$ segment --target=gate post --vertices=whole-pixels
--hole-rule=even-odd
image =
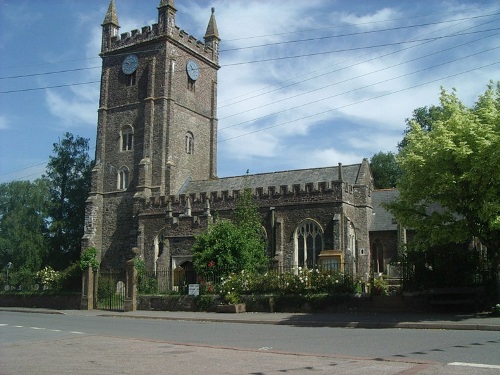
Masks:
[[[90,265],[83,273],[82,278],[82,288],[81,307],[80,305],[81,310],[90,310],[94,309],[94,271]]]
[[[126,261],[126,280],[124,306],[124,312],[131,311],[135,311],[137,303],[137,289],[136,287],[137,273],[133,259]]]

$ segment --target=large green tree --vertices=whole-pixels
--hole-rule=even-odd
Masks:
[[[403,171],[398,187],[400,192],[399,199],[388,207],[402,224],[417,230],[417,243],[425,247],[452,242],[458,243],[476,237],[488,248],[488,255],[497,269],[500,262],[500,181],[498,168],[500,164],[500,83],[490,83],[485,92],[470,109],[458,99],[455,90],[450,93],[442,89],[440,97],[440,107],[438,115],[429,118],[428,126],[424,127],[416,120],[409,121],[410,128],[405,137],[406,143],[399,153],[398,160]]]
[[[0,264],[3,269],[8,262],[12,263],[11,273],[22,269],[32,273],[40,270],[48,253],[47,229],[49,194],[49,186],[46,180],[38,179],[33,182],[27,181],[16,181],[0,184]]]
[[[92,161],[88,153],[88,139],[66,133],[63,139],[53,145],[53,151],[54,155],[50,157],[46,172],[46,177],[50,182],[50,195],[51,201],[50,214],[51,220],[50,224],[51,262],[57,268],[63,268],[79,258],[80,252],[80,241],[84,231],[84,223],[85,203],[90,190],[91,179]]]
[[[254,202],[250,189],[245,189],[243,193],[238,200],[231,221],[227,219],[222,219],[209,226],[208,230],[197,237],[193,250],[193,261],[197,272],[202,273],[211,265],[231,269],[243,269],[250,272],[258,270],[263,266],[267,265],[266,246],[258,208]]]
[[[406,146],[408,142],[407,136],[410,132],[413,126],[417,125],[427,132],[431,130],[434,122],[445,119],[449,114],[447,114],[443,107],[434,105],[430,105],[432,106],[427,106],[418,108],[413,111],[412,117],[406,119],[406,124],[407,126],[404,132],[404,137],[401,142],[398,143],[398,149],[400,150]]]
[[[396,159],[396,155],[391,152],[383,153],[385,152],[380,152],[374,155],[373,155],[370,161],[370,165],[372,173],[374,180],[374,188],[379,189],[395,188],[398,180],[401,174],[401,170],[398,163]]]

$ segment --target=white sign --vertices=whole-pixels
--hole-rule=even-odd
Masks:
[[[189,290],[188,294],[191,295],[198,296],[199,294],[199,284],[189,284]]]

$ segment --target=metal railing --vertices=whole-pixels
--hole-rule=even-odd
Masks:
[[[202,271],[197,273],[192,269],[177,268],[176,270],[164,269],[153,271],[145,271],[138,275],[137,286],[138,293],[144,295],[169,294],[174,293],[187,294],[189,284],[200,284],[200,294],[216,294],[220,289],[221,285],[238,275],[239,282],[245,284],[241,286],[251,292],[265,292],[269,293],[302,288],[313,290],[325,290],[346,287],[346,284],[353,284],[353,279],[349,272],[340,272],[350,269],[348,264],[337,264],[320,265],[315,267],[286,266],[273,264],[250,273],[239,267],[223,267],[217,266],[207,267]]]

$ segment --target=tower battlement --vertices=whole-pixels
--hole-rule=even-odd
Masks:
[[[135,29],[112,37],[110,46],[101,52],[110,52],[145,42],[154,41],[165,36],[166,32],[161,32],[160,29],[159,24],[156,23],[151,26],[144,26],[140,29]],[[195,51],[197,53],[205,55],[205,58],[212,59],[213,53],[212,47],[206,43],[201,41],[195,37],[179,27],[175,26],[174,30],[169,36],[175,41],[183,46]]]
[[[158,22],[150,26],[146,26],[130,31],[119,33],[120,28],[114,0],[111,0],[109,7],[102,25],[103,29],[101,51],[101,55],[129,47],[139,45],[147,45],[147,43],[166,40],[171,43],[181,48],[185,48],[216,63],[218,62],[218,53],[219,39],[217,27],[214,15],[215,10],[212,7],[212,12],[203,42],[178,27],[175,23],[175,16],[176,10],[174,4],[174,0],[161,0],[158,10]]]

